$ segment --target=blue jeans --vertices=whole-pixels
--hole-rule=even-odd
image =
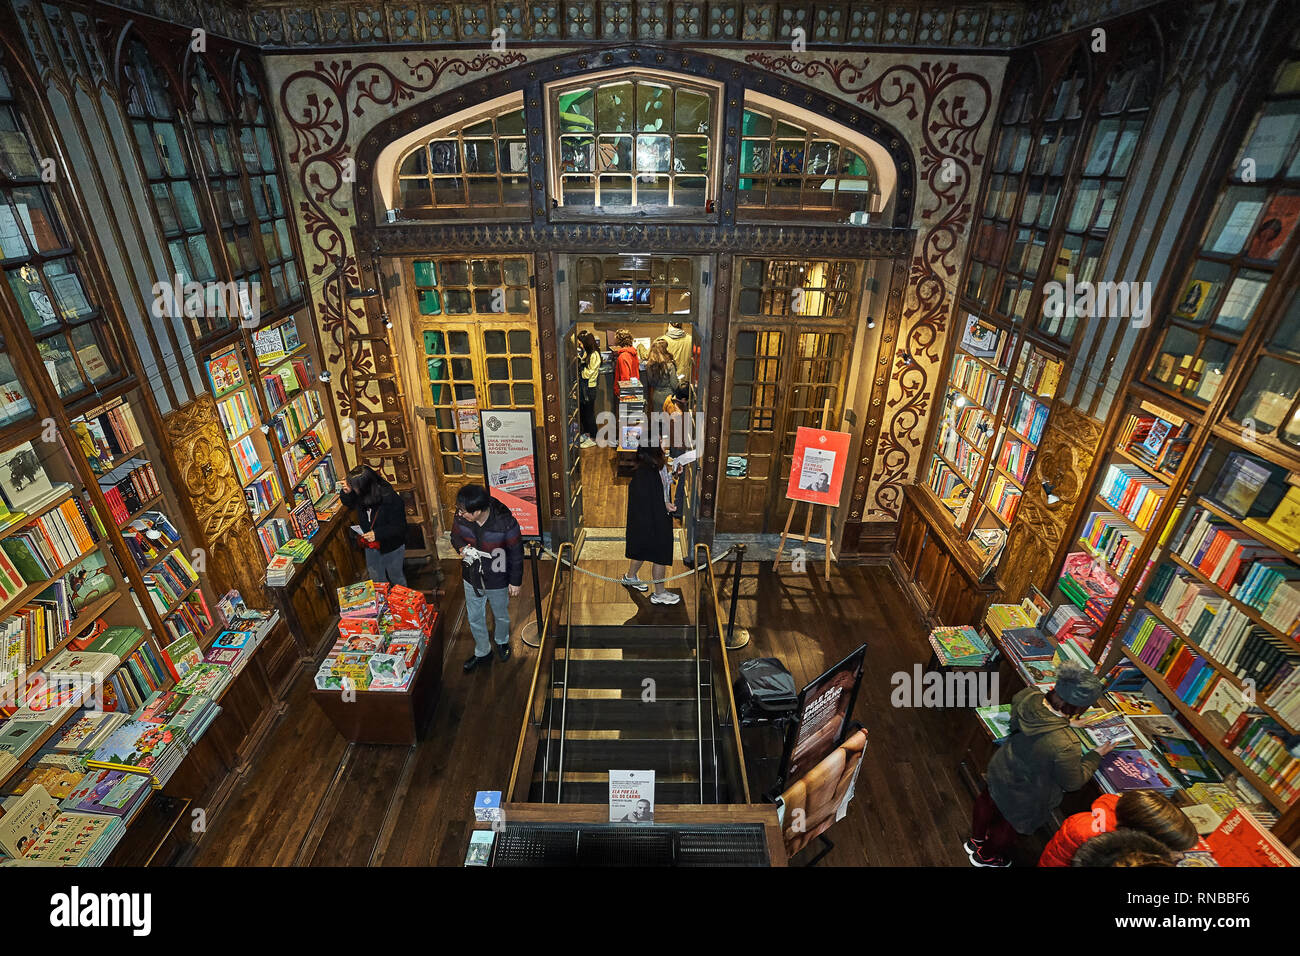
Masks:
[[[384,555],[377,549],[366,548],[365,553],[365,559],[367,572],[371,580],[380,583],[385,582],[396,585],[405,586],[406,582],[403,566],[406,547],[404,545]]]
[[[488,636],[486,615],[487,605],[491,604],[494,620],[494,642],[501,645],[508,644],[510,639],[509,604],[508,589],[484,589],[480,595],[472,584],[466,584],[464,591],[468,618],[474,640],[476,657],[486,657],[492,652]]]

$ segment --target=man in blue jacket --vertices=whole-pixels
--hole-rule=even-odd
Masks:
[[[457,497],[456,515],[451,532],[451,543],[464,562],[463,577],[467,613],[475,644],[474,654],[462,665],[466,673],[490,662],[493,642],[499,659],[506,661],[510,655],[509,598],[519,595],[523,572],[523,546],[520,526],[508,508],[490,496],[486,488],[475,483],[460,488]],[[486,614],[488,603],[492,609],[494,621],[494,641],[489,641]]]

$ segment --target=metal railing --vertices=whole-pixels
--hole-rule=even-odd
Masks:
[[[529,763],[527,770],[529,777],[536,753],[535,733],[530,734],[530,730],[539,728],[545,712],[547,694],[539,698],[537,693],[539,678],[544,669],[549,669],[554,657],[553,637],[556,599],[561,580],[567,577],[571,611],[573,544],[566,542],[561,545],[558,554],[563,557],[567,548],[570,560],[557,562],[542,620],[538,624],[538,649],[507,793],[511,802],[527,802],[527,793],[520,795],[516,791],[525,754]],[[533,747],[527,746],[531,740]],[[547,754],[549,759],[549,740]]]
[[[727,629],[724,623],[717,591],[717,581],[711,551],[708,545],[699,542],[695,547],[696,567],[703,569],[697,577],[698,590],[697,636],[701,627],[711,624],[712,635],[697,645],[708,652],[713,675],[711,701],[715,730],[723,732],[721,742],[716,732],[712,735],[715,749],[715,773],[720,772],[720,762],[725,759],[733,790],[727,794],[731,803],[750,803],[751,799],[733,693],[733,686],[726,645]],[[705,609],[712,611],[706,619]],[[733,792],[738,784],[740,793]]]

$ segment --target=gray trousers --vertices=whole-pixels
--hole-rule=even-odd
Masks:
[[[373,581],[405,586],[406,582],[403,565],[406,547],[404,545],[384,555],[377,549],[366,548],[365,553],[365,561],[368,574]]]
[[[509,643],[510,637],[509,608],[509,594],[507,588],[491,589],[484,589],[480,595],[472,584],[466,584],[464,590],[467,613],[474,641],[476,657],[485,657],[491,653],[491,644],[488,636],[486,614],[488,604],[490,603],[494,620],[494,640],[496,644],[504,645]]]

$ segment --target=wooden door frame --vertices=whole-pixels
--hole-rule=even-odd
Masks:
[[[734,359],[739,333],[746,332],[782,332],[781,368],[783,376],[797,359],[795,351],[799,336],[806,333],[843,334],[851,349],[855,342],[858,329],[859,296],[849,317],[839,319],[809,318],[782,325],[777,317],[739,316],[733,307],[727,335],[726,356]],[[769,473],[768,514],[775,516],[783,499],[781,487],[781,476],[792,383],[787,377],[776,383],[777,409],[773,432],[776,437],[773,458],[777,469]],[[718,475],[718,522],[724,521],[727,506],[725,464],[731,430],[732,394],[734,361],[728,361],[726,374],[722,383],[722,414],[720,422],[720,457],[724,465]],[[837,383],[839,408],[832,410],[832,423],[837,428],[846,406],[849,367],[853,364],[853,354],[841,366],[840,378]],[[719,530],[723,533],[759,535],[776,532],[772,530],[745,532]]]

